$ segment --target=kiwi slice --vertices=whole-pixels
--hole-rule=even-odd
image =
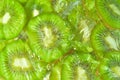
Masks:
[[[87,17],[92,19],[97,22],[98,20],[99,22],[99,18],[96,11],[95,6],[95,0],[82,0],[83,2],[83,6],[85,14]]]
[[[15,0],[21,3],[26,3],[27,2],[27,0]],[[30,1],[28,0],[28,1]]]
[[[49,80],[61,80],[61,75],[62,67],[62,63],[61,62],[56,64],[52,67],[49,78]]]
[[[79,23],[81,17],[83,16],[84,12],[82,5],[82,1],[80,0],[73,0],[75,1],[71,1],[68,7],[67,9],[66,7],[64,14],[67,18],[67,19],[71,24],[73,27],[77,27]]]
[[[96,24],[96,22],[90,18],[88,18],[85,16],[81,18],[78,25],[74,30],[74,36],[75,34],[74,39],[73,41],[75,46],[73,47],[77,49],[75,50],[80,50],[86,52],[92,52],[93,51],[90,41],[90,36],[92,32],[92,30]]]
[[[25,4],[30,0],[15,0],[17,1],[23,6],[27,5]]]
[[[94,60],[90,54],[86,53],[84,54],[73,54],[68,56],[64,61],[63,67],[62,68],[62,72],[61,77],[62,75],[61,79],[62,78],[61,80],[99,80],[99,78],[100,77],[96,76],[96,68],[98,64],[98,62]]]
[[[91,36],[91,42],[93,46],[93,48],[97,51],[103,51],[114,50],[119,51],[120,49],[120,36],[119,38],[120,34],[120,30],[116,29],[109,29],[102,24],[100,23],[101,24],[97,24],[93,30]]]
[[[2,51],[2,50],[5,46],[6,45],[6,41],[4,40],[0,40],[0,51]]]
[[[80,4],[80,0],[52,0],[52,4],[54,11],[58,13],[59,15],[64,16],[68,15],[72,10],[72,9],[76,7],[77,9],[79,2]]]
[[[39,55],[40,55],[40,56],[43,60],[48,62],[51,61],[52,61],[60,57],[67,52],[68,52],[71,47],[70,45],[71,43],[71,27],[67,25],[68,24],[57,15],[53,13],[48,13],[50,14],[43,14],[38,16],[34,18],[29,22],[27,31],[28,35],[29,43],[33,51]]]
[[[96,9],[99,15],[102,19],[104,23],[108,25],[109,27],[116,28],[120,28],[120,1],[118,0],[96,0]]]
[[[0,80],[7,80],[2,77],[0,77]]]
[[[0,80],[6,80],[5,77],[3,77],[0,73]]]
[[[18,36],[18,35],[24,26],[24,25],[26,21],[26,15],[24,9],[17,1],[13,0],[12,1],[8,0],[1,0],[0,3],[1,7],[0,5],[0,30],[1,28],[0,32],[1,34],[0,35],[0,39],[10,39],[15,37]]]
[[[44,63],[40,60],[39,56],[37,56],[33,53],[31,51],[27,44],[21,41],[22,40],[19,40],[12,42],[8,44],[4,50],[4,51],[1,52],[0,57],[0,72],[2,76],[6,78],[6,80],[42,80],[43,78],[46,73],[46,69],[45,67],[46,63]]]
[[[68,0],[52,0],[52,4],[54,11],[58,13],[62,13],[68,5]]]
[[[50,2],[50,0],[29,0],[25,6],[26,12],[27,10],[28,18],[36,17],[34,16],[36,16],[42,13],[51,12],[52,12],[52,6]]]
[[[99,68],[99,72],[102,80],[119,80],[120,78],[120,63],[119,65],[120,59],[120,52],[114,51],[110,52],[107,52],[107,55],[105,55],[103,60],[102,60]]]

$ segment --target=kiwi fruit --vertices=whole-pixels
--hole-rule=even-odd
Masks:
[[[15,0],[18,2],[24,7],[29,0]]]
[[[0,80],[6,80],[5,77],[2,76],[0,72]]]
[[[68,52],[71,47],[70,45],[71,43],[71,27],[67,25],[63,19],[57,15],[53,13],[48,13],[50,14],[42,14],[32,19],[31,20],[28,25],[27,33],[28,35],[28,40],[31,47],[33,51],[39,55],[40,55],[40,56],[44,61],[49,62],[54,60],[60,57],[67,52]]]
[[[26,43],[20,40],[18,40],[13,42],[12,42],[8,44],[7,45],[4,50],[0,53],[0,73],[4,78],[5,76],[6,80],[42,80],[44,76],[46,73],[46,67],[45,69],[46,63],[41,61],[38,55],[37,57],[30,49]]]
[[[98,64],[98,62],[93,59],[90,54],[86,53],[82,54],[83,53],[79,54],[74,54],[70,55],[66,58],[65,58],[62,69],[62,75],[61,73],[62,78],[61,76],[62,79],[60,80],[99,80],[99,78],[100,77],[96,76],[96,68]]]
[[[51,3],[53,8],[55,12],[60,13],[62,13],[68,5],[68,0],[52,0]]]
[[[84,17],[81,18],[78,25],[74,30],[74,36],[75,34],[73,41],[74,43],[72,44],[76,45],[73,47],[77,49],[75,50],[80,50],[84,52],[92,52],[93,50],[93,49],[90,42],[90,36],[94,27],[96,24],[97,23],[90,18],[88,18],[84,16]]]
[[[93,46],[93,48],[97,51],[104,51],[108,48],[107,47],[104,43],[104,39],[103,41],[104,38],[104,36],[108,31],[108,29],[102,24],[97,24],[93,30],[92,31],[91,38],[91,42]]]
[[[120,52],[118,51],[110,51],[112,52],[107,52],[107,53],[104,57],[104,58],[101,62],[99,68],[99,72],[102,80],[119,80],[120,78],[120,72],[119,74],[120,70],[119,72],[120,68],[120,63],[119,65],[120,59]]]
[[[115,28],[120,28],[120,1],[118,0],[96,0],[95,4],[96,2],[96,10],[98,13],[98,14],[102,20],[108,27]]]
[[[30,0],[26,3],[25,8],[28,15],[28,17],[29,19],[38,15],[42,13],[51,12],[52,12],[53,8],[52,10],[52,4],[51,6],[50,0]]]
[[[0,77],[0,80],[6,80],[2,77]]]
[[[6,41],[4,40],[0,40],[0,51],[2,51],[2,50],[6,45]]]
[[[82,5],[82,1],[80,0],[75,0],[71,2],[70,3],[68,7],[70,8],[67,8],[65,12],[64,13],[64,14],[69,22],[70,22],[73,27],[77,27],[79,23],[81,17],[83,16],[84,12]]]
[[[83,4],[83,7],[85,15],[87,18],[90,18],[97,23],[100,19],[99,18],[96,11],[95,4],[95,0],[82,0]]]
[[[91,43],[93,47],[96,51],[102,51],[107,52],[108,50],[112,50],[110,51],[114,50],[119,51],[120,49],[120,37],[119,39],[120,34],[120,30],[118,29],[110,29],[106,27],[101,23],[100,23],[96,25],[92,32],[91,37]]]
[[[54,11],[60,15],[60,16],[64,17],[68,15],[69,15],[70,11],[71,13],[74,8],[75,8],[79,9],[77,8],[79,3],[80,3],[80,0],[70,0],[72,1],[66,0],[52,0],[52,4]]]
[[[78,22],[80,15],[80,11],[82,14],[83,10],[82,12],[81,0],[70,0],[72,1],[66,0],[52,0],[52,5],[55,12],[59,14],[58,15],[65,19],[66,19],[72,24],[70,25],[76,26]]]
[[[1,7],[0,5],[0,30],[1,28],[0,32],[1,34],[0,35],[0,39],[11,39],[17,36],[18,36],[18,35],[24,26],[24,25],[26,21],[26,15],[24,9],[17,1],[13,0],[12,1],[8,0],[1,0],[0,3]]]
[[[55,63],[50,72],[49,80],[61,80],[61,76],[62,66],[62,62],[60,62],[56,64]]]
[[[119,66],[120,36],[120,0],[0,0],[0,80],[120,80]]]
[[[21,3],[26,3],[27,2],[27,0],[15,0]],[[28,1],[30,1],[28,0]]]

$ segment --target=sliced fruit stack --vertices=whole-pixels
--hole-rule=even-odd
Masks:
[[[120,0],[0,0],[0,80],[120,80]]]

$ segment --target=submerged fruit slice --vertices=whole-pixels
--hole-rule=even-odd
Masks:
[[[1,28],[0,32],[1,34],[0,35],[0,39],[10,39],[15,37],[18,36],[18,35],[24,26],[25,22],[25,17],[26,17],[24,9],[17,1],[11,0],[13,1],[9,0],[0,0],[0,6],[1,4],[0,9],[0,30]]]
[[[72,54],[74,55],[70,55],[65,59],[62,69],[62,75],[61,73],[62,77],[61,76],[62,79],[60,80],[99,80],[98,76],[94,75],[96,74],[96,68],[98,64],[98,62],[93,59],[90,54]]]
[[[97,7],[96,11],[97,10],[100,17],[102,17],[102,19],[105,23],[106,24],[111,27],[114,28],[120,28],[120,0],[96,0],[96,9]]]
[[[31,51],[27,45],[27,44],[19,40],[20,41],[11,42],[13,43],[8,44],[4,50],[0,55],[0,72],[2,76],[6,78],[6,80],[39,80],[43,79],[44,75],[45,75],[46,71],[44,67],[45,65],[40,61],[39,56],[37,56],[33,53]]]
[[[62,67],[62,63],[61,62],[56,64],[52,67],[49,79],[52,80],[61,80],[61,75]]]
[[[52,10],[52,5],[50,4],[50,0],[29,0],[25,6],[26,12],[27,10],[28,18],[36,17],[34,16],[36,16],[42,13],[51,12]]]
[[[113,52],[108,52],[106,56],[104,57],[106,58],[101,61],[100,70],[99,68],[100,71],[99,72],[102,80],[119,80],[120,78],[120,52],[112,51]]]
[[[15,0],[21,3],[26,3],[28,1],[26,0]]]
[[[27,33],[28,31],[29,42],[32,49],[35,53],[39,54],[42,59],[48,62],[51,61],[52,61],[60,57],[67,52],[70,48],[71,40],[70,35],[71,37],[71,33],[70,29],[71,30],[70,26],[66,25],[68,24],[64,22],[66,21],[63,21],[60,17],[55,14],[51,13],[47,14],[43,14],[38,16],[39,17],[34,18],[29,22],[28,26],[28,30]]]
[[[96,23],[92,20],[91,19],[84,16],[84,18],[81,18],[81,20],[79,22],[78,28],[77,26],[74,30],[74,36],[75,34],[74,39],[75,46],[73,46],[77,49],[75,50],[79,50],[80,52],[80,50],[84,52],[92,52],[92,47],[90,41],[90,36],[92,32],[92,30],[94,27]]]
[[[119,51],[120,49],[120,36],[119,38],[120,34],[120,30],[117,29],[111,30],[107,28],[102,24],[97,24],[93,30],[91,36],[91,42],[93,46],[93,48],[97,51],[102,51],[115,50]]]
[[[5,46],[6,44],[6,41],[2,40],[0,40],[0,53]]]
[[[63,18],[67,18],[67,20],[71,22],[73,26],[76,26],[78,22],[79,16],[80,18],[82,11],[83,13],[82,9],[81,0],[52,0],[52,6],[55,12],[59,14],[59,16],[61,16]]]

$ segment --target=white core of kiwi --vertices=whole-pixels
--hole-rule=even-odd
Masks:
[[[112,68],[112,72],[114,73],[116,77],[120,77],[120,67],[118,66],[116,66]]]
[[[88,20],[81,20],[80,24],[81,22],[80,29],[81,29],[80,33],[83,33],[83,37],[84,41],[87,41],[90,35],[90,30],[86,22]]]
[[[33,17],[35,17],[35,16],[39,15],[39,11],[36,9],[34,9],[33,12]]]
[[[109,35],[105,37],[105,39],[110,48],[117,50],[118,50],[118,46],[116,40],[112,37]]]
[[[86,72],[83,68],[79,67],[75,68],[78,70],[76,70],[77,74],[76,75],[75,74],[76,78],[75,80],[88,80],[88,78],[86,74]]]
[[[115,6],[114,4],[110,4],[109,6],[112,10],[113,12],[120,16],[120,9]]]
[[[55,37],[52,32],[52,30],[46,27],[43,28],[43,29],[45,36],[43,39],[43,42],[45,47],[49,47],[50,45],[51,44],[55,42],[53,42],[55,38]]]
[[[2,19],[2,23],[5,24],[7,24],[11,17],[9,12],[6,12],[3,17]]]
[[[26,68],[30,68],[30,62],[25,58],[15,58],[13,62],[13,65],[16,67],[18,67],[22,69]]]

